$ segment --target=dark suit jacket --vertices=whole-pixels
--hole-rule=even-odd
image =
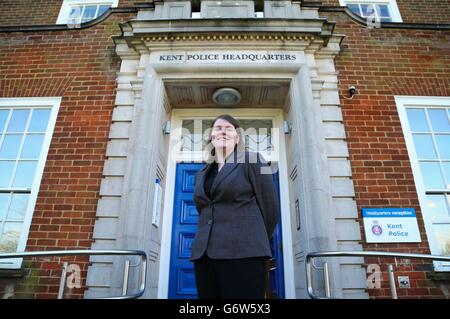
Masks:
[[[271,169],[259,153],[239,152],[234,152],[226,161],[224,165],[215,178],[211,190],[211,199],[205,193],[204,184],[206,172],[212,166],[208,164],[195,175],[194,201],[199,215],[197,232],[194,241],[190,260],[199,259],[206,251],[209,258],[220,259],[232,259],[263,256],[272,257],[269,241],[275,229],[279,216],[278,201],[272,174],[261,174],[261,169],[266,172]]]

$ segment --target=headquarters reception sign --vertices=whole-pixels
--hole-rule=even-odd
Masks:
[[[366,242],[371,243],[388,243],[411,242],[421,242],[420,235],[415,210],[412,208],[363,208],[362,213],[366,238]]]

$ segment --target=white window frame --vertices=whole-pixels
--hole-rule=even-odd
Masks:
[[[437,242],[436,242],[433,230],[433,222],[432,217],[428,212],[426,204],[426,189],[419,165],[419,162],[415,146],[406,111],[407,108],[412,108],[416,107],[421,108],[446,107],[450,107],[450,97],[435,97],[399,96],[395,96],[395,99],[407,147],[408,154],[410,159],[414,179],[423,218],[428,241],[431,254],[438,255],[442,255]],[[433,263],[436,271],[450,271],[450,262],[444,262],[434,261]]]
[[[61,6],[60,12],[58,17],[57,20],[56,24],[67,24],[70,12],[70,10],[72,6],[84,5],[111,5],[111,7],[117,7],[118,5],[119,0],[64,0]]]
[[[24,218],[22,231],[17,248],[17,252],[21,252],[25,251],[29,233],[29,231],[40,186],[45,164],[57,117],[61,101],[61,97],[34,97],[32,98],[0,98],[0,109],[4,108],[37,107],[50,107],[51,111],[45,136],[42,146],[40,156],[36,168],[35,177],[31,189],[26,211]],[[14,259],[0,259],[0,269],[17,269],[21,268],[22,258],[18,258]]]
[[[347,6],[347,4],[363,3],[372,4],[383,4],[388,5],[390,13],[391,13],[392,22],[403,22],[400,12],[397,5],[396,0],[339,0],[340,5],[343,6]]]

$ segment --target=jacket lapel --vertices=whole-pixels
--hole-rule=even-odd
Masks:
[[[222,168],[218,173],[213,182],[213,184],[211,188],[211,194],[212,196],[219,183],[225,179],[237,166],[240,162],[241,164],[244,153],[240,152],[236,152],[238,153],[232,153],[229,157],[225,162],[224,166]]]
[[[198,183],[200,190],[201,195],[209,201],[210,201],[210,199],[207,195],[205,191],[205,181],[206,175],[208,171],[211,167],[211,164],[206,164],[205,166],[200,172],[198,176],[199,180],[200,178],[200,183]]]

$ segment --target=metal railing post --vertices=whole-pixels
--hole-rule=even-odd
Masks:
[[[329,275],[329,270],[328,263],[325,262],[323,265],[323,270],[325,286],[325,294],[327,298],[331,298],[330,280]]]
[[[58,298],[56,299],[63,299],[64,295],[64,291],[66,283],[67,271],[68,266],[68,262],[63,262],[62,271],[60,280],[60,284],[58,294]]]
[[[125,263],[124,275],[123,280],[122,295],[125,296],[127,295],[128,283],[129,276],[130,260],[126,260]]]
[[[394,273],[393,265],[389,264],[391,265],[388,265],[389,284],[390,286],[392,299],[398,299],[396,289]]]
[[[312,270],[311,259],[307,259],[306,262],[306,269],[307,283],[307,287],[308,293],[313,299],[315,296],[312,285]]]
[[[147,258],[145,254],[145,258],[142,259],[142,263],[141,282],[140,291],[142,291],[142,296],[145,291],[146,285],[147,265]]]

